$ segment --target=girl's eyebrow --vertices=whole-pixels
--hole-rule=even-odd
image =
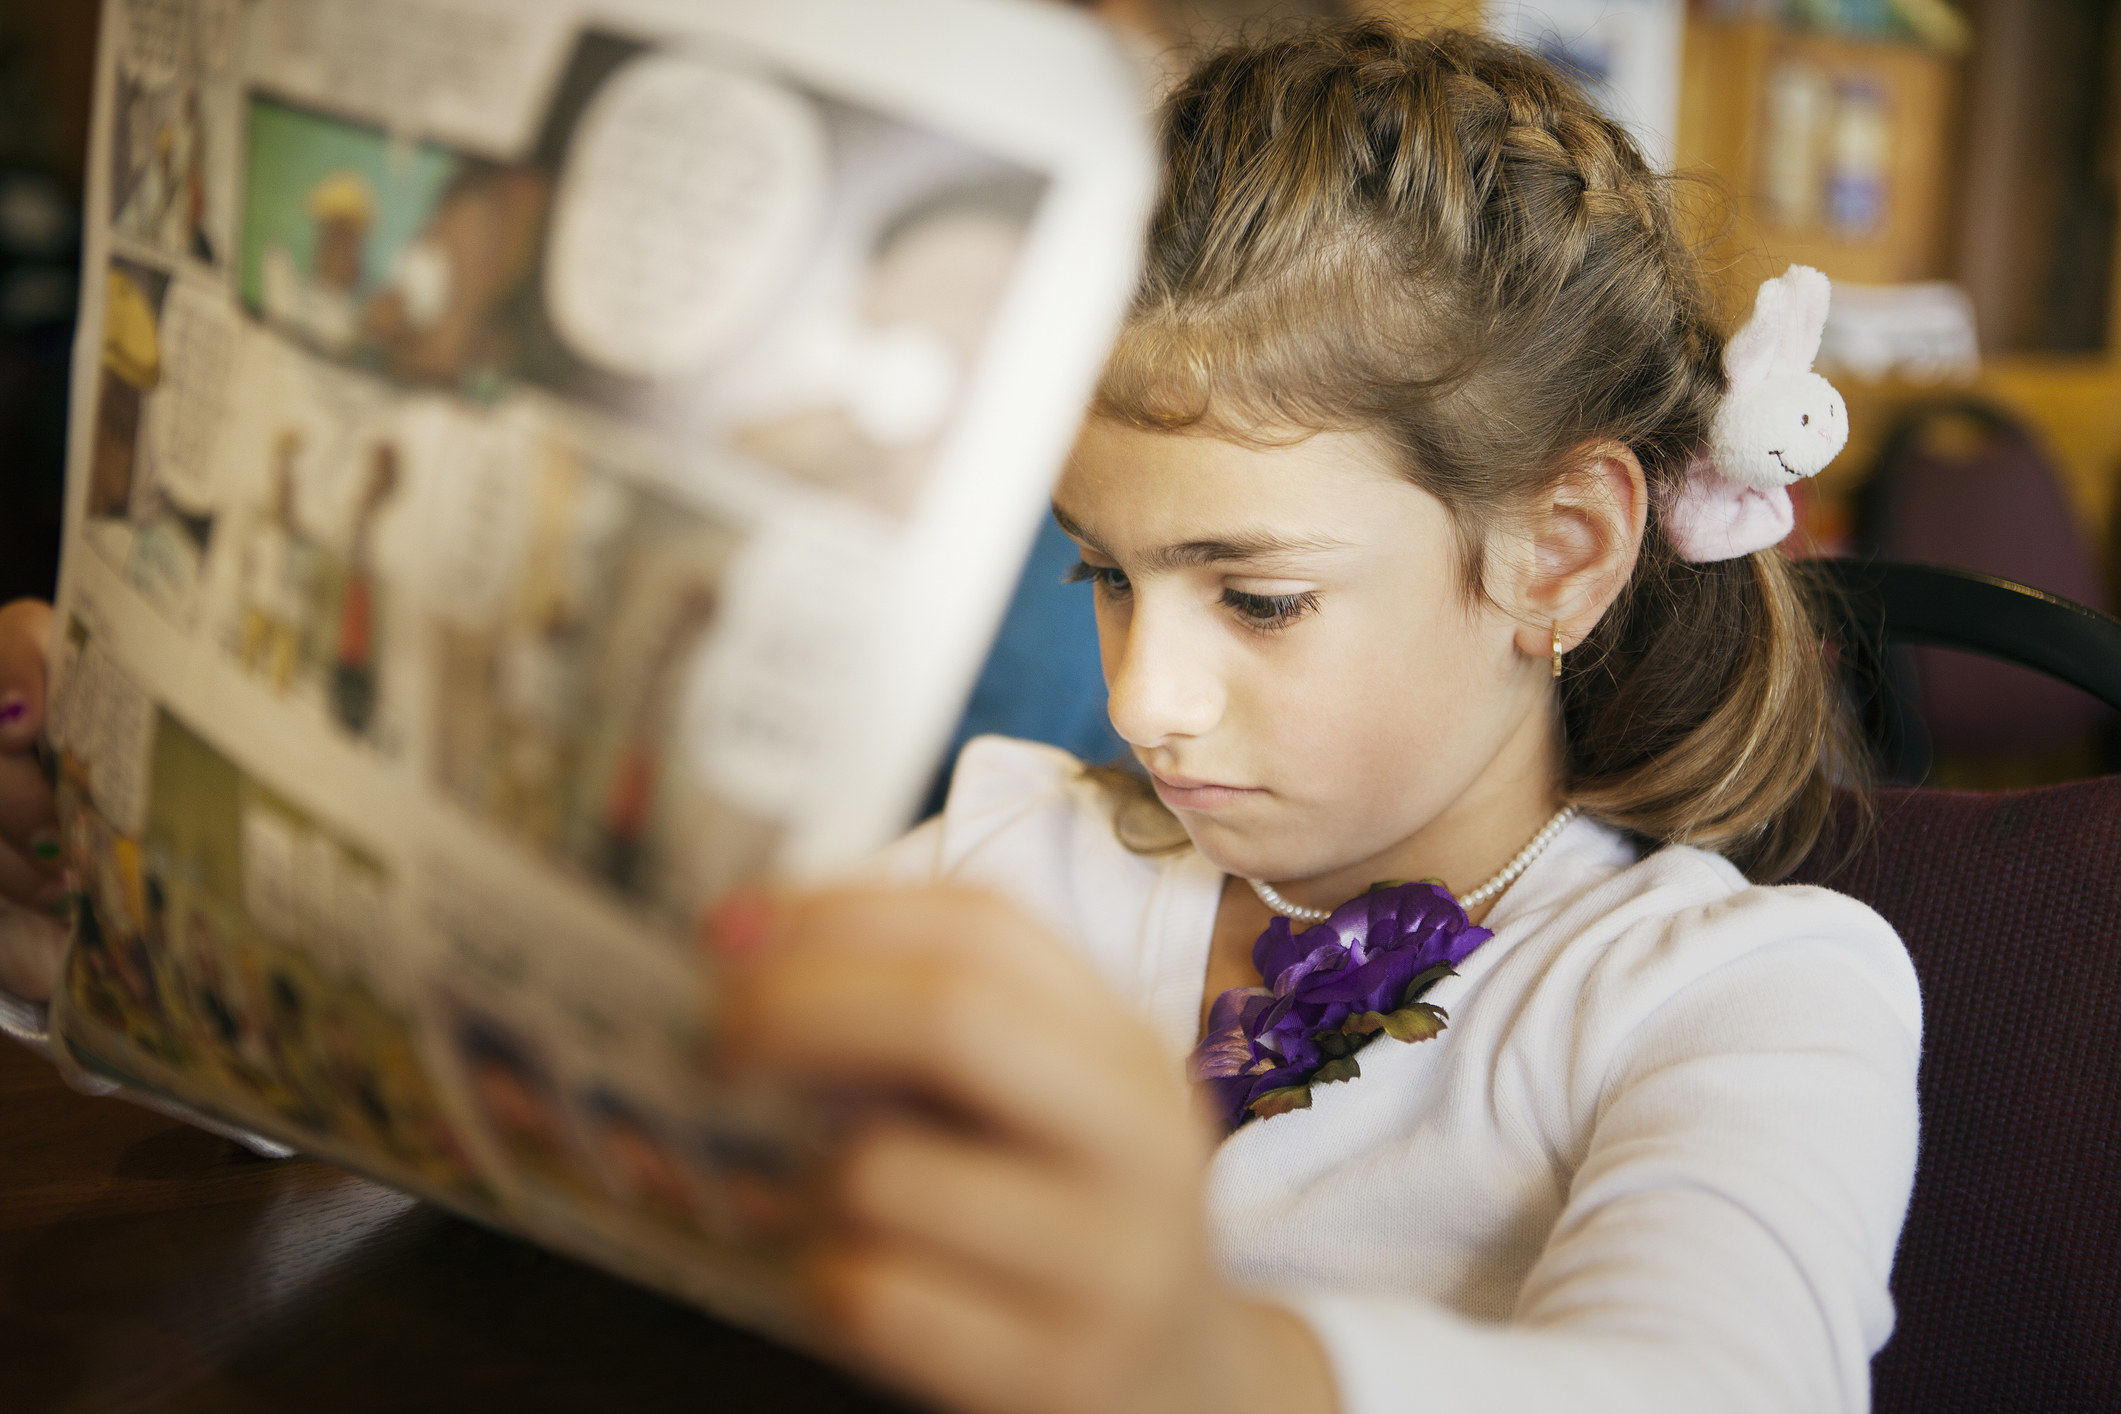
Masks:
[[[1289,538],[1266,533],[1252,533],[1220,538],[1194,540],[1158,547],[1140,556],[1143,573],[1232,563],[1259,564],[1279,562],[1305,555],[1345,548],[1347,542],[1315,537]],[[1111,555],[1081,524],[1055,504],[1050,508],[1058,526],[1073,539],[1100,554]]]

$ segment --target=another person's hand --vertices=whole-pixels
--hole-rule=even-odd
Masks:
[[[33,748],[44,725],[47,647],[52,617],[49,605],[33,600],[19,600],[0,608],[0,987],[32,999],[48,998],[55,984],[66,933],[53,914],[67,893],[50,784]]]
[[[1172,1056],[1123,1008],[1086,963],[1016,909],[988,894],[942,889],[851,889],[724,909],[713,932],[728,966],[719,1053],[731,1067],[857,1094],[898,1096],[856,1125],[836,1176],[811,1268],[817,1302],[847,1359],[891,1383],[956,1410],[1078,1414],[1267,1409],[1289,1414],[1332,1409],[1330,1375],[1310,1331],[1288,1311],[1244,1298],[1215,1273],[1203,1213],[1204,1172],[1215,1138]]]

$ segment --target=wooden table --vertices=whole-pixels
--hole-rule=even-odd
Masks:
[[[46,1411],[355,1411],[486,1410],[886,1411],[901,1408],[818,1364],[634,1287],[310,1159],[270,1160],[117,1099],[91,1099],[67,1089],[40,1058],[0,1037],[0,1408],[18,1414]]]

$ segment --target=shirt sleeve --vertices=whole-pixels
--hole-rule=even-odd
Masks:
[[[959,873],[967,857],[999,837],[1006,841],[1042,816],[1058,819],[1071,814],[1068,786],[1080,773],[1080,763],[1058,748],[991,735],[972,738],[959,755],[943,810],[921,823],[850,872],[858,882],[912,886],[932,884]],[[1044,855],[1019,847],[1008,851],[1034,872],[1051,873],[1052,843],[1033,828],[1033,849],[1044,846]]]
[[[944,818],[938,814],[923,822],[866,861],[853,871],[853,878],[861,883],[909,887],[930,884],[940,879],[944,872]]]
[[[1869,1358],[1891,1332],[1890,1265],[1912,1180],[1916,1143],[1915,1086],[1920,1020],[1912,970],[1890,929],[1848,900],[1836,900],[1873,924],[1857,936],[1750,946],[1644,1009],[1641,968],[1624,963],[1588,980],[1578,1005],[1585,1024],[1552,1088],[1582,1086],[1592,1123],[1564,1208],[1506,1323],[1477,1322],[1419,1298],[1313,1291],[1282,1298],[1311,1324],[1329,1357],[1346,1414],[1423,1410],[1638,1414],[1642,1411],[1864,1411],[1869,1405]]]

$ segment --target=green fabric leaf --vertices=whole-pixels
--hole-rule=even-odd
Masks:
[[[1271,1090],[1254,1099],[1248,1107],[1253,1114],[1262,1119],[1269,1118],[1294,1110],[1309,1108],[1311,1103],[1310,1088],[1308,1083]]]
[[[1333,1083],[1360,1077],[1361,1072],[1357,1060],[1351,1056],[1327,1061],[1312,1074],[1311,1084]]]
[[[1404,1007],[1413,1004],[1435,985],[1446,977],[1458,975],[1450,963],[1438,963],[1412,978],[1403,992],[1400,1005]]]
[[[1349,1016],[1344,1022],[1342,1028],[1343,1033],[1349,1035],[1361,1035],[1367,1038],[1380,1033],[1383,1029],[1385,1022],[1383,1015],[1375,1010]]]
[[[1447,1013],[1440,1008],[1426,1003],[1418,1002],[1381,1017],[1382,1028],[1385,1033],[1402,1042],[1413,1042],[1431,1039],[1447,1027]]]

